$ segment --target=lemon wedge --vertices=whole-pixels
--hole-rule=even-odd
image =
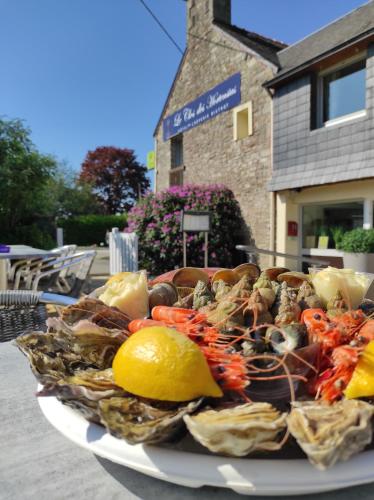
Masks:
[[[214,380],[204,356],[196,344],[183,334],[173,329],[158,326],[144,328],[132,335],[118,350],[113,361],[113,371],[115,383],[127,391],[139,396],[164,401],[188,401],[203,396],[221,397],[223,394],[220,388]]]

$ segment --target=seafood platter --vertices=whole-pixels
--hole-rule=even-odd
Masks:
[[[121,273],[110,278],[105,286],[47,319],[47,332],[26,332],[14,342],[26,356],[39,383],[38,392],[42,409],[52,423],[55,411],[68,420],[72,414],[91,427],[131,455],[131,450],[145,450],[149,458],[158,449],[162,455],[169,454],[182,464],[209,463],[225,467],[232,466],[241,478],[260,466],[266,477],[267,466],[283,471],[286,463],[291,475],[297,470],[306,472],[314,486],[307,491],[327,490],[374,480],[371,474],[352,476],[351,482],[344,482],[345,472],[374,459],[372,419],[374,414],[374,302],[365,297],[373,276],[347,269],[311,269],[308,275],[276,266],[261,270],[257,265],[248,263],[233,269],[182,268],[148,281],[146,272]],[[229,487],[248,494],[251,490],[217,482],[204,481],[193,485],[212,484]],[[251,477],[253,494],[270,494],[266,489],[256,488],[256,478]],[[173,480],[160,473],[143,471],[167,480]],[[287,493],[303,492],[300,484],[296,489],[288,488]],[[131,461],[117,461],[131,466]]]

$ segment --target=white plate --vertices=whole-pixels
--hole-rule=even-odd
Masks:
[[[301,459],[289,460],[270,460],[229,458],[199,454],[146,445],[131,445],[108,434],[103,427],[88,422],[79,413],[64,405],[53,397],[39,397],[38,400],[42,411],[50,423],[65,436],[77,444],[91,451],[95,454],[153,477],[177,484],[190,487],[200,487],[205,485],[228,488],[242,494],[251,495],[290,495],[323,492],[371,482],[374,481],[374,450],[364,452],[354,457],[347,462],[338,464],[328,471],[322,472],[317,470],[306,460]]]

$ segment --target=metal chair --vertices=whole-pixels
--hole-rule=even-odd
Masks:
[[[5,291],[0,291],[0,342],[5,342],[11,340],[28,331],[46,331],[46,321],[48,314],[45,304],[68,305],[75,303],[76,299],[60,295],[39,292],[20,290],[14,291],[10,289]]]
[[[78,297],[89,273],[97,251],[91,250],[84,252],[79,252],[69,256],[52,260],[48,260],[30,271],[24,285],[26,289],[36,291],[39,289],[46,291],[62,291],[66,294],[73,297]],[[64,279],[64,289],[58,281],[60,274],[68,270],[72,272],[70,277],[71,285],[65,277]]]
[[[54,260],[56,257],[49,257],[45,258],[37,258],[17,261],[12,265],[8,274],[8,280],[13,283],[12,289],[16,290],[19,289],[21,284],[26,280],[30,273],[35,271],[39,267],[43,264]],[[52,250],[52,252],[57,254],[57,256],[61,257],[66,257],[73,254],[76,251],[77,245],[64,245],[66,246],[57,247]]]

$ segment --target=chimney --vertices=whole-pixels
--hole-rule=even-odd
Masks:
[[[187,42],[192,41],[196,38],[190,35],[202,36],[206,35],[211,28],[213,20],[224,22],[231,25],[231,0],[187,0]]]

